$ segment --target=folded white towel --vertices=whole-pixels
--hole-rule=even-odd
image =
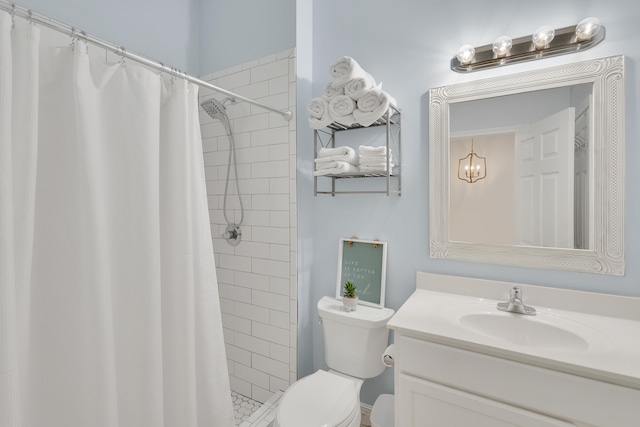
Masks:
[[[385,146],[372,146],[360,145],[358,148],[359,153],[361,156],[372,155],[380,155],[384,156],[385,155],[387,151],[387,147]],[[389,149],[389,153],[391,153],[392,149]]]
[[[376,165],[360,166],[359,168],[360,172],[365,173],[381,173],[386,172],[387,168],[386,169],[386,164],[382,164],[380,165]],[[392,163],[390,163],[389,168],[391,169],[396,166]]]
[[[340,146],[336,147],[325,147],[321,148],[318,152],[318,157],[328,157],[340,155],[351,155],[355,154],[355,150],[351,147],[347,146]]]
[[[389,109],[389,104],[396,106],[397,104],[394,98],[381,89],[372,89],[357,100],[357,108],[353,113],[357,123],[363,126],[369,126],[382,117]]]
[[[376,153],[372,153],[360,152],[359,155],[360,157],[365,158],[369,157],[370,158],[383,158],[388,155],[387,154],[387,153],[382,152]],[[393,152],[391,151],[393,150],[389,149],[389,155]]]
[[[358,173],[358,167],[346,162],[337,162],[339,165],[333,168],[324,169],[320,169],[313,172],[314,176],[331,175],[346,175],[356,173]]]
[[[360,160],[367,161],[371,161],[378,162],[385,161],[387,157],[392,158],[391,152],[388,156],[383,154],[377,155],[360,155],[358,156]]]
[[[320,129],[325,127],[332,123],[333,119],[329,113],[329,106],[327,101],[322,98],[312,98],[308,104],[309,118],[309,124],[312,129]]]
[[[385,170],[386,168],[386,164],[385,162],[381,162],[379,163],[375,163],[360,165],[361,169],[376,169]],[[389,165],[391,168],[395,166],[394,162],[390,162]]]
[[[345,55],[330,66],[330,73],[333,78],[332,85],[335,87],[344,86],[348,81],[358,77],[365,77],[370,76],[357,62],[356,60]]]
[[[330,101],[337,96],[345,94],[345,90],[344,86],[338,86],[334,87],[331,83],[328,83],[321,97],[327,101],[328,102]]]
[[[355,77],[347,82],[344,86],[344,94],[348,96],[357,101],[362,97],[367,94],[369,90],[376,88],[381,90],[381,85],[376,85],[375,79],[367,73],[364,75]]]
[[[332,117],[333,121],[349,127],[354,124],[356,120],[355,119],[353,113],[356,107],[355,101],[346,95],[338,95],[329,102],[329,115]]]
[[[386,158],[382,157],[378,157],[380,158],[360,158],[359,161],[359,165],[365,166],[376,165],[386,164]],[[393,162],[391,156],[389,158],[389,162],[391,163]]]

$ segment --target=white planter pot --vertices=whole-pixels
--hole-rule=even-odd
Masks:
[[[345,308],[345,311],[350,312],[355,311],[357,307],[358,302],[358,298],[357,296],[352,298],[343,297],[343,304]]]

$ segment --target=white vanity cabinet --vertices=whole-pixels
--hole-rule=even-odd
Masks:
[[[456,307],[479,305],[484,315],[492,315],[493,300],[418,289],[396,313],[387,326],[394,330],[395,358],[395,425],[401,427],[640,427],[640,322],[632,319],[604,319],[600,333],[607,337],[607,345],[572,349],[545,348],[545,344],[531,347],[519,343],[517,346],[472,333],[445,314]],[[536,317],[531,316],[523,321],[543,322],[550,316],[571,316],[573,313],[542,308]],[[640,300],[622,301],[619,307],[629,313]],[[600,316],[582,317],[575,313],[576,322],[586,320],[597,326]],[[528,294],[534,295],[536,290],[527,287],[525,301]],[[477,288],[463,287],[461,292]],[[612,321],[610,330],[604,321]],[[501,316],[524,316],[509,313]]]
[[[410,427],[450,427],[463,426],[484,427],[513,426],[532,427],[563,426],[585,426],[635,427],[640,426],[640,390],[633,389],[462,349],[396,334],[396,363],[395,367],[396,425]]]

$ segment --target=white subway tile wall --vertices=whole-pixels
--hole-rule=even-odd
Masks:
[[[244,102],[226,105],[235,138],[238,182],[244,209],[241,244],[233,247],[221,238],[226,226],[223,212],[225,185],[230,145],[223,125],[200,110],[209,211],[220,293],[225,340],[232,391],[264,403],[277,392],[286,389],[297,377],[296,342],[297,308],[297,258],[296,183],[295,164],[296,124],[295,117],[289,122],[279,115]],[[290,49],[202,77],[212,84],[282,110],[296,111],[295,76],[296,49]],[[227,214],[230,220],[238,222],[240,218],[240,205],[233,179],[228,185]],[[200,92],[200,102],[213,97],[221,101],[225,96],[203,87]]]

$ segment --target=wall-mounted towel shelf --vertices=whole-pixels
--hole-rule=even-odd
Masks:
[[[321,148],[335,148],[337,136],[340,132],[360,129],[377,128],[386,130],[386,143],[387,153],[391,149],[394,166],[390,172],[368,173],[358,173],[335,175],[314,176],[314,195],[323,194],[329,194],[333,196],[337,194],[401,194],[401,111],[391,105],[386,114],[371,125],[367,127],[356,124],[349,126],[345,126],[335,122],[327,126],[327,128],[314,130],[314,160],[318,157],[318,153]],[[374,184],[376,189],[368,190],[357,189],[353,190],[337,189],[337,181],[349,179],[373,179],[381,182]],[[325,181],[330,179],[330,190],[319,189],[318,180]],[[356,136],[347,143],[342,145],[358,145]],[[392,182],[397,183],[397,187],[392,188]]]

